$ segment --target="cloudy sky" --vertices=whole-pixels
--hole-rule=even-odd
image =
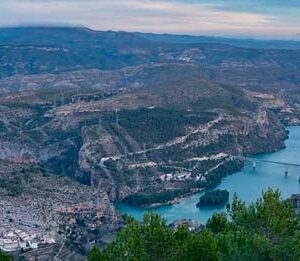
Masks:
[[[0,0],[0,26],[7,26],[35,24],[64,24],[85,26],[99,30],[119,30],[164,33],[169,33],[203,35],[214,35],[244,37],[300,39],[300,0]]]

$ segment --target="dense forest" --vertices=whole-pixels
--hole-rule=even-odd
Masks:
[[[176,110],[169,110],[158,108],[148,109],[145,108],[137,110],[131,111],[127,110],[123,110],[119,112],[120,121],[120,125],[126,129],[132,135],[134,139],[148,146],[154,145],[152,143],[158,144],[163,143],[176,138],[185,134],[187,125],[191,126],[195,126],[206,123],[212,120],[215,115],[212,113],[199,113],[197,114],[189,112],[185,112]]]
[[[205,228],[199,232],[193,233],[185,226],[181,226],[176,229],[171,229],[161,217],[155,214],[145,214],[143,222],[140,223],[133,219],[128,219],[128,225],[119,233],[115,242],[102,250],[97,247],[93,248],[88,257],[88,261],[113,260],[187,260],[200,260],[211,261],[218,260],[255,261],[259,260],[263,261],[272,260],[300,260],[300,219],[289,200],[282,200],[281,195],[279,191],[267,190],[257,202],[251,205],[247,205],[235,196],[232,205],[228,207],[227,214],[215,214],[207,223]]]
[[[225,205],[229,200],[229,192],[226,190],[219,190],[218,188],[218,190],[206,192],[202,197],[201,195],[199,202],[197,203],[197,207],[204,206],[212,206]]]

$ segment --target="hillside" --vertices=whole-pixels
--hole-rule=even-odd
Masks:
[[[0,29],[0,41],[1,71],[0,78],[21,74],[56,73],[84,69],[118,69],[126,66],[142,64],[146,62],[157,61],[151,51],[153,44],[144,39],[133,34],[120,32],[97,32],[84,28],[39,27],[25,28],[6,28]],[[146,46],[148,48],[147,52],[143,51]]]
[[[181,189],[186,193],[218,182],[220,176],[207,181],[206,176],[220,167],[224,175],[240,168],[240,163],[232,161],[226,154],[249,154],[276,150],[283,147],[286,134],[278,116],[284,123],[299,122],[298,94],[300,50],[250,49],[235,47],[221,43],[164,43],[147,39],[138,34],[121,32],[97,32],[85,28],[33,27],[0,29],[1,46],[3,53],[1,61],[0,91],[5,94],[1,99],[1,159],[39,164],[50,171],[72,177],[85,184],[106,188],[111,200],[120,200],[137,193],[147,193],[154,189],[159,192]]]
[[[11,225],[25,229],[18,219],[27,219],[31,208],[37,232],[53,231],[60,239],[56,244],[37,253],[33,251],[24,254],[27,258],[59,253],[62,260],[81,260],[94,241],[103,245],[107,243],[106,233],[113,233],[122,226],[122,219],[115,211],[111,203],[123,201],[133,205],[148,207],[173,203],[185,196],[207,188],[215,187],[223,177],[242,169],[243,163],[231,156],[277,151],[285,146],[284,142],[288,135],[283,124],[300,124],[300,51],[295,49],[242,48],[220,42],[165,42],[148,39],[139,34],[122,32],[97,32],[84,28],[34,27],[30,28],[0,28],[0,190],[2,206],[10,206],[2,221],[6,231]],[[49,225],[49,218],[53,218],[54,223]]]
[[[173,71],[174,67],[186,66],[199,75],[214,81],[251,89],[277,92],[281,89],[295,89],[299,87],[300,50],[290,48],[284,49],[260,48],[248,48],[236,47],[217,39],[213,42],[206,40],[190,43],[157,41],[143,37],[143,35],[123,32],[97,32],[85,28],[34,27],[30,28],[0,28],[0,92],[6,92],[18,90],[42,88],[46,86],[72,87],[82,87],[111,88],[111,81],[114,87],[118,88],[127,87],[137,87],[147,85],[149,78],[155,79],[154,83],[159,84],[161,80],[171,80],[175,77],[179,78],[187,72],[179,74]],[[159,68],[161,65],[165,68],[171,66],[170,70],[160,71],[152,68]],[[157,77],[157,73],[164,76]],[[91,77],[95,79],[91,84]]]
[[[283,147],[286,133],[282,125],[273,112],[266,108],[259,100],[236,88],[211,82],[204,79],[194,77],[165,84],[145,87],[122,93],[108,93],[91,89],[59,89],[34,91],[17,94],[8,94],[0,99],[2,106],[2,124],[0,142],[2,149],[0,157],[6,160],[39,164],[50,171],[73,177],[83,183],[106,189],[111,200],[119,200],[136,193],[148,193],[154,189],[159,192],[183,189],[183,194],[217,183],[222,176],[239,169],[241,164],[232,160],[226,154],[230,155],[256,153],[276,150]]]

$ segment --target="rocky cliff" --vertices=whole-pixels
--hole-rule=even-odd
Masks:
[[[0,155],[1,159],[19,163],[35,163],[50,171],[75,178],[82,183],[104,190],[108,193],[110,200],[122,200],[134,194],[140,194],[171,192],[181,190],[183,194],[216,184],[223,176],[240,169],[241,164],[232,159],[231,156],[275,151],[283,148],[287,133],[275,113],[257,98],[235,88],[221,85],[200,78],[190,78],[169,83],[115,94],[111,97],[103,95],[99,97],[94,92],[90,93],[85,90],[80,95],[80,89],[61,91],[61,90],[25,92],[21,94],[8,94],[2,98],[2,114],[11,120],[4,120],[0,142],[2,149]],[[64,95],[64,102],[54,104],[53,98]]]
[[[283,124],[300,124],[300,93],[299,89],[300,53],[299,48],[277,49],[259,48],[241,48],[218,42],[183,42],[157,41],[143,35],[123,32],[97,32],[83,28],[14,28],[0,29],[0,196],[1,225],[4,229],[33,227],[36,232],[54,231],[58,241],[52,246],[23,253],[22,258],[34,261],[36,256],[64,260],[84,260],[83,254],[87,251],[93,242],[104,245],[109,239],[106,234],[113,234],[123,223],[110,202],[122,200],[135,205],[150,206],[175,202],[183,196],[217,184],[223,177],[241,169],[244,164],[232,156],[276,151],[283,148],[287,134]],[[279,42],[274,46],[283,46]]]

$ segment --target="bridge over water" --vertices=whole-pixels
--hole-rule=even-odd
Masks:
[[[253,169],[255,169],[257,165],[257,163],[268,163],[280,165],[284,167],[285,167],[285,175],[289,174],[288,173],[288,168],[291,167],[295,167],[300,168],[300,164],[285,162],[276,161],[260,159],[248,157],[242,156],[231,156],[231,158],[240,160],[245,161],[252,162],[253,166]],[[300,183],[300,179],[299,177],[299,181]]]
[[[243,161],[258,162],[270,163],[277,164],[289,167],[289,166],[294,167],[300,167],[300,164],[291,163],[275,161],[266,160],[253,158],[249,157],[237,156],[230,156],[233,158],[238,159]]]

